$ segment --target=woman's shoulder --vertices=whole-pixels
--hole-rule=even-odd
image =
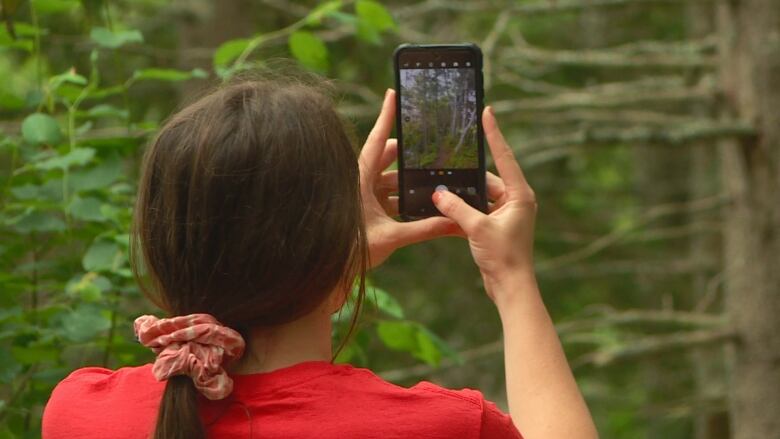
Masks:
[[[361,377],[367,383],[364,387],[370,394],[372,389],[391,396],[383,399],[389,403],[396,405],[411,413],[424,413],[428,421],[442,420],[448,429],[455,429],[460,437],[470,437],[465,432],[476,432],[475,437],[500,438],[512,438],[517,439],[521,437],[510,416],[498,408],[496,404],[486,398],[481,391],[469,388],[452,389],[427,381],[422,381],[410,387],[400,386],[387,381],[372,371],[367,369],[348,367],[348,372]]]
[[[142,420],[148,417],[152,422],[165,384],[156,381],[151,372],[151,364],[137,367],[126,367],[115,370],[98,367],[87,367],[75,370],[58,384],[53,391],[45,407],[42,421],[43,437],[93,437],[94,432],[123,431],[120,427],[127,429],[127,423],[149,427]],[[137,437],[132,435],[123,435],[115,437]]]

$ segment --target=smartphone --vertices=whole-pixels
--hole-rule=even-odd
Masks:
[[[441,186],[463,198],[468,204],[483,212],[487,211],[484,140],[481,118],[483,106],[482,52],[476,44],[435,45],[417,45],[403,44],[396,49],[394,55],[394,70],[396,82],[396,124],[398,143],[399,213],[401,218],[408,221],[442,214],[434,206],[431,198],[434,191]]]

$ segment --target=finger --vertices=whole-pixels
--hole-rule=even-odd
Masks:
[[[502,179],[491,172],[489,170],[486,175],[486,180],[488,196],[489,199],[494,201],[503,203],[504,200],[502,199],[505,195],[505,185]]]
[[[382,154],[379,165],[378,169],[383,170],[387,169],[397,158],[397,139],[391,138],[386,141],[385,148]]]
[[[385,94],[381,111],[373,128],[369,134],[360,156],[360,161],[362,165],[368,168],[369,172],[377,169],[388,138],[392,129],[395,112],[395,93],[392,89],[388,89]]]
[[[509,192],[516,191],[518,192],[526,187],[527,183],[520,167],[516,160],[513,152],[507,143],[497,124],[492,107],[488,106],[483,113],[483,129],[500,176]]]
[[[391,171],[387,171],[381,174],[376,189],[378,191],[389,193],[398,191],[398,170],[393,170]]]
[[[387,215],[391,217],[395,217],[399,216],[399,200],[398,196],[390,196],[381,202],[383,208]]]
[[[437,216],[409,222],[399,223],[395,233],[399,240],[401,246],[404,246],[432,239],[443,236],[457,235],[460,228],[453,220],[445,217]]]
[[[439,211],[445,216],[455,221],[467,234],[471,234],[476,230],[479,220],[485,215],[481,212],[467,204],[465,201],[458,196],[446,190],[436,190],[432,197],[434,204]]]

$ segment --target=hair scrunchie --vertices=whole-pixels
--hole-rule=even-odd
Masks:
[[[233,388],[233,381],[223,369],[222,365],[240,357],[244,351],[245,343],[241,335],[236,331],[220,324],[214,317],[208,314],[193,314],[189,315],[160,319],[151,315],[145,315],[137,318],[134,322],[135,334],[141,344],[149,348],[158,355],[152,369],[153,374],[158,381],[166,380],[171,376],[186,375],[192,378],[195,388],[207,398],[211,400],[223,399],[231,393]]]

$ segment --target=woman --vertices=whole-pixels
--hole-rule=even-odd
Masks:
[[[141,261],[135,272],[146,294],[172,318],[138,317],[134,326],[140,342],[158,354],[155,364],[112,370],[97,368],[78,369],[56,387],[43,415],[44,438],[201,438],[205,437],[316,438],[520,438],[519,429],[526,438],[594,438],[596,433],[537,288],[532,266],[532,243],[536,206],[534,195],[499,130],[491,108],[485,110],[482,124],[500,175],[487,175],[492,212],[485,216],[448,191],[433,193],[433,201],[444,216],[406,223],[396,222],[397,198],[388,196],[397,186],[397,174],[384,171],[396,158],[396,141],[389,138],[395,112],[395,93],[388,89],[377,121],[358,158],[331,100],[319,88],[291,80],[263,80],[230,84],[190,105],[169,120],[146,153],[135,212],[133,261]],[[365,270],[382,263],[396,248],[445,235],[466,236],[490,298],[496,304],[504,329],[507,391],[511,417],[502,413],[476,390],[450,390],[425,382],[408,389],[389,384],[367,370],[332,363],[331,315],[343,307],[356,276],[360,281],[359,304],[363,297]]]

